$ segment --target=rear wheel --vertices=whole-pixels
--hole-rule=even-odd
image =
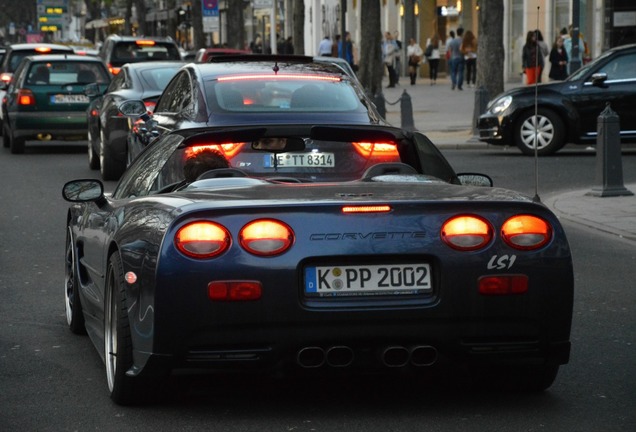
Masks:
[[[113,154],[112,148],[108,145],[103,129],[100,132],[99,156],[99,160],[102,179],[106,181],[111,180],[119,180],[125,169],[125,163],[116,160]]]
[[[88,161],[90,169],[95,170],[99,169],[100,167],[99,155],[95,150],[95,144],[94,139],[89,128],[88,135]]]
[[[105,361],[107,381],[111,399],[116,403],[122,405],[128,405],[142,402],[144,398],[148,396],[149,384],[144,378],[127,376],[127,372],[133,364],[133,348],[127,309],[126,289],[122,263],[118,254],[114,253],[110,258],[106,278],[104,332]]]
[[[535,123],[536,125],[536,130],[537,154],[541,156],[549,155],[554,153],[563,147],[565,143],[564,139],[565,133],[563,122],[557,114],[548,109],[538,109],[536,119],[533,111],[530,110],[523,113],[519,119],[515,131],[515,140],[516,144],[522,152],[527,155],[535,155]]]
[[[76,252],[70,228],[67,228],[65,262],[65,307],[68,326],[73,333],[78,334],[86,334],[85,323],[79,295],[79,283]]]

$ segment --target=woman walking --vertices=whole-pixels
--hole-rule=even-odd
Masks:
[[[438,75],[438,70],[440,59],[440,41],[439,37],[436,32],[432,37],[427,40],[426,47],[425,56],[428,62],[429,66],[430,85],[436,84],[436,80]]]
[[[410,38],[409,43],[407,47],[407,53],[408,63],[410,82],[411,85],[415,85],[418,67],[422,59],[423,52],[421,48],[417,43],[414,38]]]
[[[534,31],[529,31],[527,34],[526,41],[522,51],[522,64],[523,70],[526,75],[526,84],[535,84],[542,69],[544,64],[544,58],[540,51],[540,47],[538,46],[536,36]]]
[[[467,30],[464,35],[461,49],[465,59],[466,69],[466,83],[468,87],[475,87],[476,81],[476,72],[477,50],[477,40],[473,32],[469,30]]]

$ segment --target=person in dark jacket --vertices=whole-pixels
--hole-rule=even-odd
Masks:
[[[564,43],[563,39],[560,35],[557,36],[550,53],[549,60],[551,64],[551,68],[549,74],[549,78],[552,80],[563,80],[567,78],[567,71],[568,57],[566,49],[564,47]]]
[[[537,81],[540,73],[544,66],[544,58],[540,51],[540,47],[537,43],[536,35],[534,31],[529,31],[527,34],[526,43],[523,47],[522,54],[522,65],[524,73],[526,74],[527,84],[535,84]]]

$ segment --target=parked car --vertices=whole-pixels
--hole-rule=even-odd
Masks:
[[[73,49],[65,45],[42,43],[27,43],[25,44],[13,44],[8,47],[0,63],[0,82],[4,83],[8,86],[15,71],[20,63],[25,57],[35,55],[45,55],[56,54],[73,53]],[[5,95],[5,91],[0,87],[0,101],[2,101]],[[2,110],[0,110],[0,123],[3,118]]]
[[[569,356],[573,297],[572,256],[560,221],[546,206],[516,192],[494,188],[488,176],[456,173],[438,150],[422,133],[362,122],[316,125],[311,119],[322,115],[279,105],[254,112],[244,124],[180,129],[165,133],[143,151],[124,174],[112,194],[105,194],[100,180],[75,180],[64,185],[63,196],[72,203],[67,214],[65,302],[67,321],[72,332],[87,333],[105,363],[109,395],[118,404],[137,403],[168,374],[189,369],[219,373],[363,373],[408,376],[429,372],[439,365],[462,364],[486,385],[534,391],[548,388]],[[187,179],[185,170],[207,150],[219,156],[224,146],[241,149],[228,168],[203,168],[193,181]],[[221,80],[221,73],[210,88],[208,103],[229,104],[224,98],[236,82]],[[367,153],[374,145],[397,156],[397,162],[367,165]],[[266,82],[280,84],[281,92],[303,78],[290,77],[284,64],[277,79],[269,77]],[[125,101],[121,111],[134,118],[146,112],[141,101]],[[318,76],[338,78],[330,84],[340,88],[340,76],[312,70],[310,83]],[[282,124],[274,113],[284,111],[289,121]]]
[[[611,49],[603,53],[595,60],[572,74],[564,82],[554,82],[538,85],[536,89],[537,97],[536,102],[538,111],[535,121],[535,86],[520,87],[502,93],[489,102],[486,113],[480,116],[478,123],[480,140],[496,145],[516,145],[524,154],[531,155],[535,154],[535,124],[538,155],[547,155],[555,153],[567,143],[582,144],[587,145],[596,143],[598,132],[598,117],[608,104],[620,118],[620,136],[623,143],[636,142],[636,47],[636,43]]]
[[[147,125],[133,129],[128,144],[130,148],[143,148],[158,136],[172,130],[217,125],[231,126],[250,125],[263,122],[274,123],[353,124],[377,124],[385,123],[362,88],[341,68],[332,63],[314,62],[311,57],[292,56],[249,55],[212,58],[209,63],[191,63],[184,66],[167,85],[159,99],[153,113],[149,115]],[[367,152],[371,159],[396,156],[392,150],[383,155],[377,146],[374,151]],[[241,147],[224,146],[226,157],[236,157]],[[120,164],[125,164],[125,153],[119,152],[113,155]]]
[[[86,110],[90,100],[84,93],[85,86],[91,82],[105,89],[110,82],[110,75],[105,65],[100,58],[67,54],[64,55],[44,55],[25,57],[17,69],[9,85],[1,84],[6,90],[6,97],[2,104],[3,118],[3,146],[10,147],[11,153],[24,153],[26,140],[83,140],[87,138],[87,129]]]
[[[99,56],[104,60],[112,74],[116,75],[124,64],[153,61],[181,60],[181,56],[179,48],[174,39],[167,37],[147,37],[131,36],[109,35],[100,47]]]
[[[100,169],[103,180],[118,179],[125,169],[141,150],[141,147],[133,147],[128,145],[128,135],[131,129],[131,122],[120,114],[118,107],[121,102],[130,99],[141,99],[149,111],[153,111],[159,96],[169,81],[184,63],[179,61],[154,61],[156,62],[130,63],[124,65],[119,73],[115,75],[103,97],[96,86],[87,88],[88,95],[94,98],[87,109],[88,127],[88,161],[91,169]]]
[[[201,63],[208,62],[210,58],[228,55],[238,55],[251,54],[251,51],[247,50],[243,50],[228,48],[200,48],[196,53],[194,58],[194,62]]]

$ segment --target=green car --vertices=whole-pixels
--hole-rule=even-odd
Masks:
[[[6,88],[6,95],[2,102],[3,124],[3,147],[10,147],[11,153],[18,154],[24,152],[26,140],[48,141],[53,140],[87,140],[87,120],[86,113],[89,103],[89,97],[84,93],[86,84],[96,83],[103,93],[112,79],[106,66],[100,58],[76,55],[56,54],[25,57],[19,65],[9,84],[0,84]]]

